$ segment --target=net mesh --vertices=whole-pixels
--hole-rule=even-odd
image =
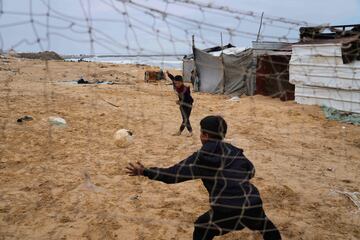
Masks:
[[[199,234],[224,234],[223,239],[260,239],[260,233],[248,230],[225,233],[247,227],[265,234],[274,234],[272,220],[286,239],[304,239],[359,238],[360,219],[352,204],[359,189],[360,130],[358,126],[326,120],[320,108],[295,103],[322,105],[336,109],[343,115],[360,112],[359,37],[359,25],[312,28],[316,24],[249,11],[244,11],[210,2],[185,0],[138,0],[18,1],[17,5],[8,0],[0,0],[0,47],[1,51],[0,124],[0,239],[32,238],[37,239],[189,239],[195,226]],[[193,109],[180,109],[175,103],[177,99],[171,80],[144,83],[144,73],[161,69],[175,75],[184,74],[192,84]],[[201,145],[199,121],[207,115],[221,115],[230,125],[224,143],[214,146]],[[132,179],[123,172],[128,163],[140,160],[147,168],[146,176],[167,183],[185,182],[174,186],[167,185],[141,177]],[[121,149],[115,145],[113,135],[120,127],[133,131],[133,144]],[[180,126],[187,127],[189,115],[194,136],[171,136]],[[229,43],[247,48],[239,48],[232,55],[225,46]],[[330,195],[332,191],[346,194],[352,201],[340,195]],[[259,190],[263,200],[261,204],[255,185]],[[191,64],[187,73],[185,67],[187,61]],[[89,84],[77,84],[81,78]],[[210,206],[221,211],[208,211]],[[243,148],[244,153],[230,144]]]

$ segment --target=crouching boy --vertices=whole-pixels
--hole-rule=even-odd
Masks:
[[[223,141],[227,131],[227,124],[223,118],[219,116],[208,116],[200,121],[201,132],[200,139],[202,143],[201,149],[191,155],[186,159],[171,167],[167,168],[160,168],[154,167],[146,168],[141,163],[131,164],[127,167],[127,173],[131,176],[136,176],[141,175],[153,180],[161,181],[170,184],[196,179],[201,179],[209,194],[210,210],[198,217],[195,222],[195,226],[193,234],[193,240],[208,240],[212,239],[216,236],[223,235],[230,232],[242,229],[246,227],[261,234],[265,240],[276,240],[281,239],[280,232],[265,214],[258,189],[249,180],[254,177],[255,171],[253,164],[243,155],[243,150]]]

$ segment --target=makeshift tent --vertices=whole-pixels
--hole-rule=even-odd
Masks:
[[[190,55],[185,55],[183,58],[183,78],[185,82],[191,82],[191,78],[192,72],[195,68],[194,55],[192,54],[188,54]],[[203,49],[202,51],[210,54],[218,52],[225,49],[231,48],[235,47],[233,45],[229,44],[226,45],[222,47],[220,46],[216,46],[211,48]]]
[[[294,92],[295,86],[289,83],[289,63],[291,55],[291,43],[277,42],[253,42],[253,48],[244,50],[243,48],[230,47],[221,51],[207,52],[197,49],[194,50],[195,60],[195,65],[197,72],[198,80],[198,84],[195,84],[195,90],[203,92],[231,94],[232,95],[240,95],[245,93],[249,95],[259,94],[276,97],[280,97],[283,100],[289,100],[294,99]],[[194,62],[184,61],[184,69],[192,69],[194,66]],[[188,74],[184,71],[184,75],[187,74],[191,78],[191,71],[187,70]]]
[[[194,50],[196,71],[197,71],[198,81],[195,85],[195,89],[202,92],[215,93],[219,93],[231,95],[241,95],[247,92],[247,80],[253,77],[252,71],[253,63],[252,50],[232,47],[221,51],[211,53],[211,54],[195,48]]]
[[[360,40],[360,31],[344,31],[345,27],[341,26],[341,29],[332,33],[326,33],[322,34],[323,29],[313,28],[301,28],[301,43],[293,45],[293,52],[290,63],[290,82],[296,85],[295,90],[295,101],[301,104],[318,105],[322,105],[344,111],[360,113],[360,56],[359,52]],[[336,30],[337,27],[333,26],[329,30]]]

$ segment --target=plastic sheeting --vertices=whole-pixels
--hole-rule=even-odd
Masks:
[[[224,83],[225,88],[224,90],[225,94],[231,94],[235,93],[241,95],[247,91],[247,87],[246,83],[252,78],[254,77],[252,66],[253,62],[252,51],[248,50],[242,52],[237,55],[223,55],[224,71],[224,77],[225,85]]]
[[[348,64],[344,64],[341,55],[341,44],[314,44],[312,45],[296,45],[293,47],[293,51],[290,63],[290,82],[294,84],[299,84],[315,86],[352,90],[360,90],[360,61],[356,61]]]
[[[295,99],[297,103],[309,105],[315,105],[331,107],[343,111],[352,112],[356,113],[360,113],[360,91],[353,91],[330,88],[323,88],[314,86],[300,85],[296,85],[295,90]]]
[[[360,125],[360,114],[358,114],[343,112],[337,110],[333,108],[325,107],[327,106],[322,106],[322,109],[327,119],[332,120],[348,123],[350,123],[356,125]]]
[[[343,63],[341,48],[343,46],[339,43],[314,44],[294,45],[292,55],[290,62],[290,82],[296,85],[295,92],[295,101],[301,104],[322,105],[344,111],[360,113],[360,62],[357,61],[346,64]]]
[[[183,78],[185,82],[191,82],[191,73],[193,69],[194,71],[194,60],[192,59],[183,59]]]
[[[223,53],[221,56],[214,56],[195,48],[195,63],[199,78],[199,90],[202,92],[217,93],[221,93],[229,95],[241,95],[247,91],[247,80],[254,77],[252,71],[253,61],[252,50],[248,49],[240,52],[233,51],[232,53],[237,53],[228,55]]]
[[[222,61],[220,57],[213,56],[209,54],[198,49],[195,49],[195,62],[196,68],[199,78],[199,83],[198,87],[200,92],[216,93],[221,92],[224,78],[224,73]]]
[[[211,52],[208,53],[214,56],[221,56],[221,54],[228,55],[235,55],[239,54],[245,50],[245,48],[231,47],[233,48],[228,48],[221,51]]]

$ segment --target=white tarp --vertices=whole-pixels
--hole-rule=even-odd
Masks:
[[[360,91],[356,91],[352,90],[353,91],[331,88],[324,88],[313,86],[300,85],[296,85],[295,90],[295,99],[297,103],[311,105],[322,105],[344,111],[360,113]]]
[[[323,87],[328,87],[352,90],[360,90],[360,67],[349,66],[345,68],[338,66],[335,67],[330,65],[315,65],[295,64],[290,62],[290,82],[293,84],[302,84]],[[354,65],[354,63],[348,65]],[[360,62],[353,62],[358,63]]]
[[[360,90],[360,61],[355,61],[348,64],[343,64],[341,52],[341,44],[314,44],[310,45],[294,45],[289,69],[290,75],[290,82],[294,84],[300,84],[323,87],[328,87],[344,89],[349,89]]]
[[[293,45],[292,56],[290,61],[289,74],[290,82],[296,85],[295,92],[295,101],[302,104],[324,105],[328,107],[332,107],[339,110],[355,112],[360,113],[360,61],[355,61],[347,64],[343,64],[341,43],[334,43],[332,44],[317,44]]]
[[[208,53],[214,56],[218,56],[218,57],[222,55],[220,54],[231,55],[236,55],[244,51],[245,49],[246,48],[233,47],[229,48],[228,48],[221,51],[211,52]]]

